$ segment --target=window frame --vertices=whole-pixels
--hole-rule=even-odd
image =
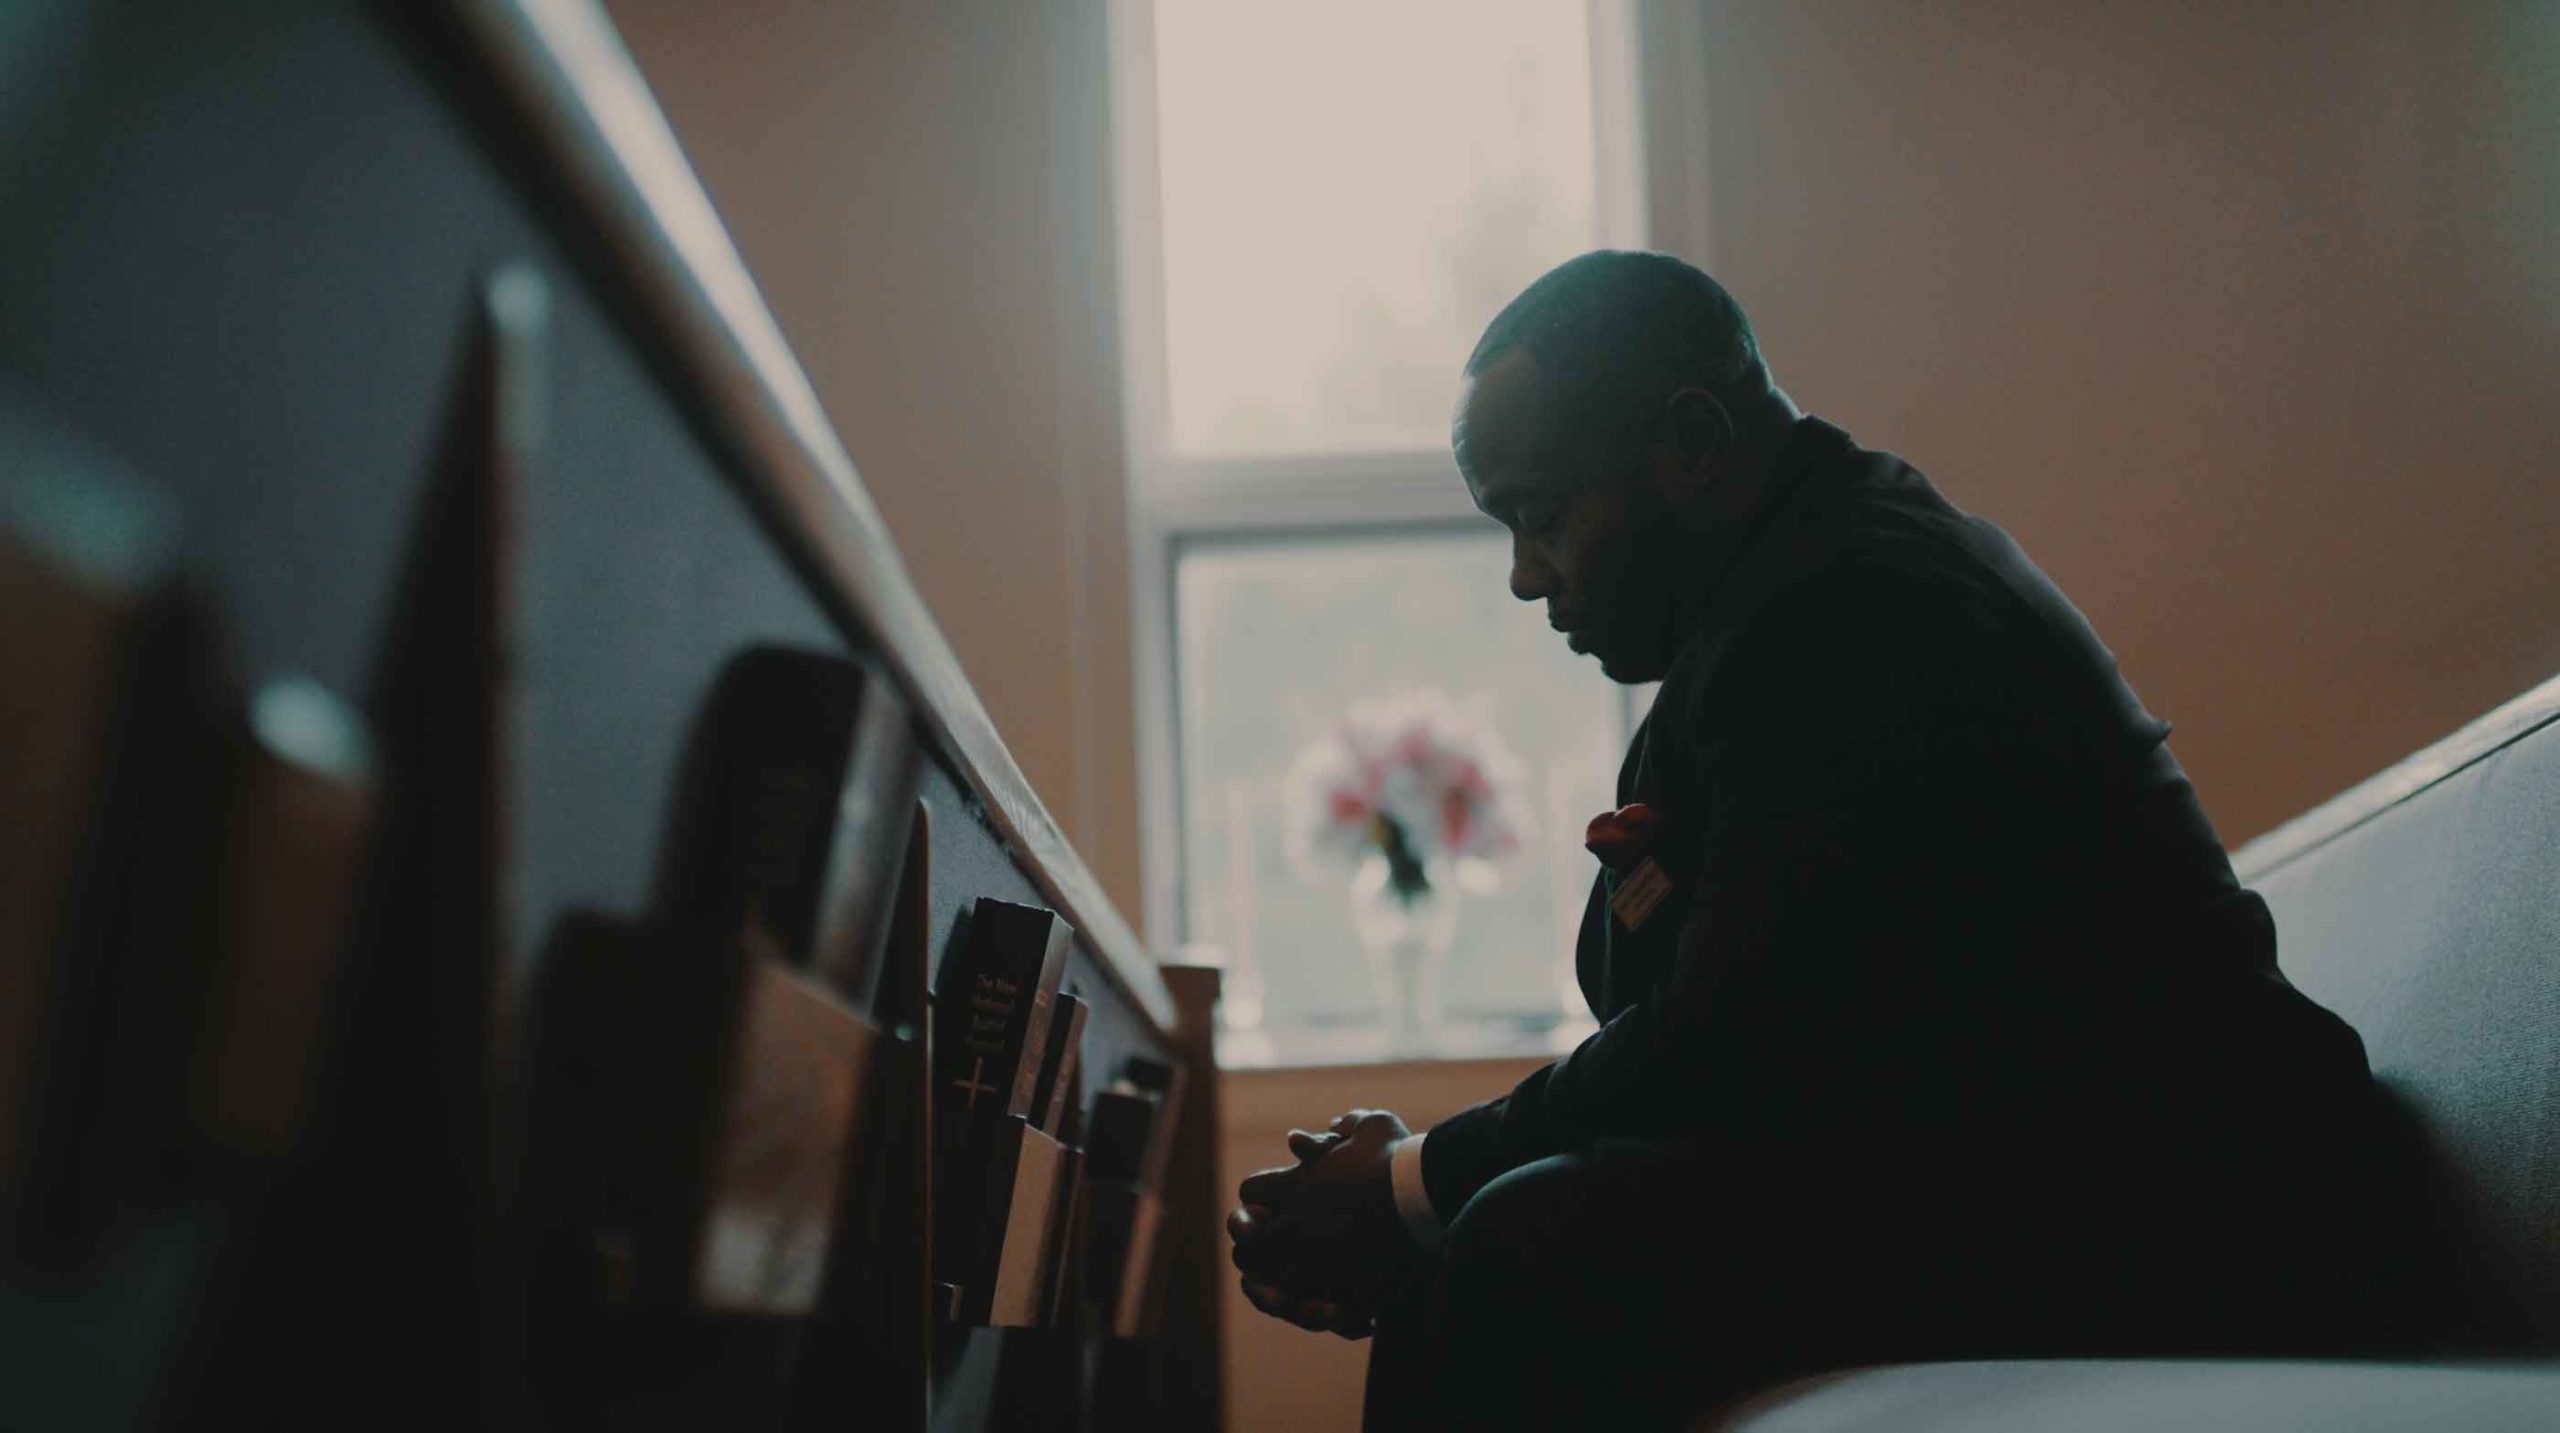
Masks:
[[[1498,528],[1474,509],[1446,449],[1241,457],[1190,456],[1172,450],[1164,305],[1153,0],[1109,0],[1122,398],[1130,553],[1143,929],[1154,948],[1169,952],[1185,942],[1186,911],[1175,574],[1183,547],[1202,542]],[[1591,28],[1596,205],[1602,246],[1663,248],[1703,262],[1706,230],[1705,150],[1698,63],[1679,64],[1672,56],[1703,56],[1703,22],[1698,0],[1583,0]],[[1628,732],[1641,719],[1650,690],[1621,689]],[[1647,134],[1669,135],[1672,145],[1646,145]]]

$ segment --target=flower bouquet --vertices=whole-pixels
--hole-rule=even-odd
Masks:
[[[1284,787],[1291,851],[1308,873],[1327,857],[1352,865],[1351,920],[1378,981],[1380,1001],[1401,1046],[1416,1048],[1436,1015],[1438,972],[1455,932],[1456,904],[1445,893],[1449,884],[1482,893],[1497,888],[1503,868],[1524,844],[1514,796],[1520,785],[1518,764],[1491,729],[1460,711],[1443,693],[1424,688],[1354,705],[1328,738],[1312,745],[1294,762]]]

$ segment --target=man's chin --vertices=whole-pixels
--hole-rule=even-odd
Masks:
[[[1576,641],[1574,648],[1598,661],[1605,676],[1614,682],[1625,685],[1636,685],[1660,680],[1666,663],[1648,656],[1584,645]]]

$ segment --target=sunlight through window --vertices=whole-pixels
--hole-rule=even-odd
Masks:
[[[1154,17],[1171,445],[1184,454],[1232,455],[1434,448],[1445,441],[1455,375],[1484,320],[1547,266],[1598,245],[1589,24],[1582,6],[1546,0],[1416,0],[1278,4],[1243,2],[1163,4]]]

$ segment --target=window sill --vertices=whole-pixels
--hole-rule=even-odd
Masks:
[[[1298,1026],[1249,1030],[1220,1029],[1217,1038],[1217,1062],[1222,1071],[1358,1067],[1554,1057],[1569,1052],[1598,1027],[1587,1017],[1577,1017],[1542,1029],[1503,1019],[1450,1021],[1432,1032],[1424,1049],[1393,1048],[1384,1029],[1370,1025]]]

